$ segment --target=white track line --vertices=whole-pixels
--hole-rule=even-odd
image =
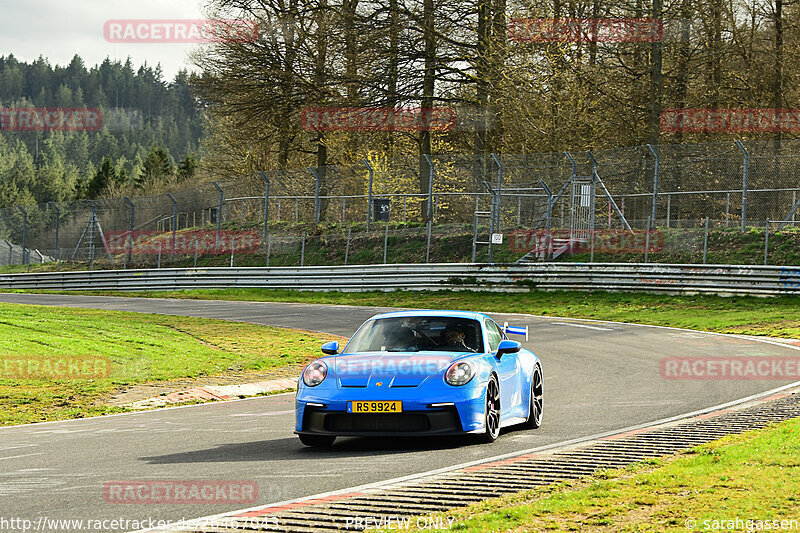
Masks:
[[[337,490],[274,503],[260,505],[248,508],[192,519],[183,523],[186,527],[190,527],[194,523],[212,522],[263,509],[284,506],[338,495],[375,490],[398,484],[483,464],[546,451],[555,451],[606,437],[637,430],[670,423],[748,403],[787,390],[800,387],[800,381],[791,384],[722,404],[688,413],[625,428],[578,438],[529,449],[512,452],[488,458],[481,459],[429,471]],[[138,530],[131,533],[144,533],[156,531],[173,531],[169,529],[158,528]]]
[[[800,381],[744,398],[685,414],[599,434],[578,438],[536,448],[514,452],[430,471],[344,489],[333,491],[281,502],[260,505],[255,507],[194,519],[194,521],[213,520],[270,507],[282,506],[325,497],[380,488],[390,485],[460,469],[519,456],[571,446],[609,436],[693,417],[749,402],[800,386]],[[575,322],[585,322],[654,328],[735,338],[780,346],[795,350],[800,350],[798,346],[790,345],[766,339],[761,339],[740,335],[673,327],[593,319],[587,319],[518,313],[507,313],[498,312],[489,314]],[[0,428],[0,430],[46,424],[74,422],[78,421],[146,413],[148,412],[124,413],[64,421],[45,422],[20,426],[11,426]],[[246,302],[265,304],[281,303],[299,306],[313,305],[317,306],[326,304],[311,304],[280,302]],[[163,410],[199,407],[206,404],[157,409]],[[229,401],[248,401],[264,397],[256,397]],[[360,306],[331,305],[331,307],[362,307]],[[145,533],[154,529],[145,529],[133,533]],[[279,396],[296,393],[292,392],[274,395]],[[215,300],[219,303],[227,303],[228,301]],[[173,301],[175,299],[163,299]]]
[[[33,423],[21,425],[9,426],[0,427],[0,431],[4,430],[21,429],[36,426],[73,423],[87,421],[95,421],[103,419],[126,416],[148,414],[165,411],[202,407],[239,402],[251,401],[255,400],[297,394],[293,391],[284,393],[274,394],[266,396],[256,396],[248,398],[220,401],[202,403],[182,406],[166,407],[131,412],[102,415],[74,419]]]
[[[584,324],[564,322],[551,322],[551,324],[556,325],[584,328],[589,329],[601,331],[613,331],[613,329],[611,328],[600,327],[596,326],[592,326]]]
[[[573,322],[587,322],[651,328],[665,329],[677,331],[736,338],[750,341],[761,342],[796,350],[800,350],[800,346],[796,346],[765,339],[760,339],[742,335],[720,333],[666,326],[643,324],[603,320],[514,313],[491,312],[487,314]],[[134,412],[113,414],[59,421],[40,422],[22,425],[0,427],[0,431],[4,430],[50,424],[64,424],[106,418],[136,415],[147,413],[151,411],[138,411]],[[288,302],[268,302],[212,300],[206,302],[224,303],[277,304],[295,306],[320,306],[348,308],[364,308],[361,306],[353,306],[338,304],[311,304]],[[208,403],[152,409],[154,411],[161,411],[201,407],[224,402],[212,402]],[[224,403],[249,401],[266,398],[262,396],[242,399],[228,400]],[[159,298],[154,298],[151,300],[161,300],[175,302],[181,299]],[[297,393],[290,392],[266,396],[271,397],[283,396]],[[162,313],[168,316],[188,316],[186,315],[173,315],[169,313]],[[377,309],[398,309],[402,310],[411,308],[384,308]],[[142,313],[146,314],[163,314],[161,313]],[[207,300],[191,300],[205,302]],[[100,298],[113,298],[111,297],[96,297]],[[331,334],[320,331],[319,333]]]

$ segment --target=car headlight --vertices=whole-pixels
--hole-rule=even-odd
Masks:
[[[308,365],[303,372],[302,377],[305,384],[310,387],[314,387],[323,382],[327,375],[328,367],[323,361],[315,361]]]
[[[474,370],[472,365],[467,362],[456,362],[449,367],[445,374],[445,381],[449,384],[455,386],[462,386],[470,382],[474,375]]]

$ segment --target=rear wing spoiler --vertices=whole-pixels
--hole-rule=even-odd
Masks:
[[[503,330],[506,334],[521,335],[519,336],[525,335],[525,341],[528,341],[528,326],[521,327],[513,326],[509,326],[507,321],[503,325]]]

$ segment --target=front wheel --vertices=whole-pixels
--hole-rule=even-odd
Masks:
[[[485,431],[481,436],[481,441],[485,443],[492,443],[498,438],[500,431],[500,395],[499,384],[496,376],[492,375],[487,385],[485,404]]]
[[[299,438],[302,444],[306,446],[320,448],[327,448],[331,447],[334,442],[336,438],[335,436],[319,435],[314,435],[300,434]]]
[[[531,390],[529,406],[529,415],[525,425],[527,428],[536,429],[541,427],[543,406],[543,381],[541,367],[537,364],[535,367],[531,380]]]

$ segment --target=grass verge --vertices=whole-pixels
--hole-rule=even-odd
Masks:
[[[238,250],[234,258],[235,267],[247,267],[316,265],[325,266],[348,264],[381,264],[384,260],[384,245],[387,245],[386,262],[391,263],[420,263],[426,260],[427,234],[424,224],[412,222],[390,222],[388,237],[385,242],[385,225],[375,222],[368,233],[364,223],[313,223],[270,222],[270,253],[268,258],[264,244],[253,249]],[[737,227],[712,229],[708,234],[706,261],[710,264],[758,265],[764,263],[765,229],[749,227],[744,233]],[[702,222],[690,228],[661,228],[653,237],[648,260],[654,263],[677,264],[700,263],[704,257],[705,242]],[[432,226],[429,261],[435,263],[466,263],[472,261],[473,226],[469,224],[443,223]],[[800,227],[788,227],[783,230],[770,232],[768,262],[772,265],[800,265]],[[530,231],[542,239],[542,231],[522,227],[505,230],[505,244],[493,247],[493,263],[512,263],[535,247],[536,240],[522,239],[524,246],[514,234],[519,231],[525,234]],[[635,245],[597,245],[594,256],[594,262],[631,263],[644,261],[644,241]],[[123,253],[117,253],[113,265],[103,253],[96,256],[93,267],[98,270],[118,269],[126,264],[130,268],[154,268],[158,261],[156,253],[144,253],[140,250],[126,262]],[[152,237],[150,252],[159,241],[165,251],[161,259],[161,267],[190,268],[195,264],[191,244],[173,259],[169,253],[173,233],[165,232]],[[230,251],[200,250],[197,267],[225,267],[230,265]],[[221,227],[227,231],[248,231],[260,237],[262,230],[261,222],[244,224],[230,220]],[[87,260],[68,260],[72,250],[67,250],[60,268],[64,271],[88,271]],[[590,262],[591,254],[585,250],[560,255],[555,262]],[[38,264],[34,262],[30,267],[31,272],[50,272],[59,270],[58,262]],[[26,265],[0,266],[0,274],[22,273],[29,269]],[[202,231],[213,234],[217,227],[205,226],[179,230],[177,234],[179,241],[184,233]],[[476,262],[488,262],[488,248],[483,245],[477,247]],[[556,236],[562,237],[568,234],[568,230],[556,229]],[[485,238],[489,228],[481,228],[480,235]],[[352,232],[349,247],[347,238],[348,230]],[[301,237],[305,232],[305,247]]]
[[[417,308],[471,310],[485,312],[522,313],[537,315],[594,319],[677,327],[724,333],[758,335],[785,338],[800,338],[800,297],[788,296],[769,298],[747,297],[723,297],[711,295],[682,296],[622,293],[556,292],[497,293],[493,292],[449,291],[423,292],[419,291],[369,292],[362,293],[318,292],[254,289],[221,289],[166,292],[127,292],[103,291],[80,294],[220,300],[288,302]]]
[[[765,429],[725,438],[694,449],[678,456],[636,464],[624,469],[604,471],[590,478],[492,500],[434,517],[447,526],[447,517],[455,519],[450,529],[463,532],[594,531],[640,531],[745,530],[782,529],[798,529],[800,521],[800,478],[797,474],[800,463],[800,420],[795,419]],[[412,530],[417,521],[411,520]]]
[[[318,352],[319,344],[330,337],[314,333],[218,320],[83,309],[67,309],[39,306],[0,304],[0,426],[83,417],[125,411],[121,408],[104,405],[103,399],[116,391],[133,385],[177,379],[219,375],[229,371],[256,371],[304,362]],[[29,361],[35,358],[52,361],[65,358],[90,358],[111,360],[111,376],[92,379],[21,379],[2,364],[8,361]]]

